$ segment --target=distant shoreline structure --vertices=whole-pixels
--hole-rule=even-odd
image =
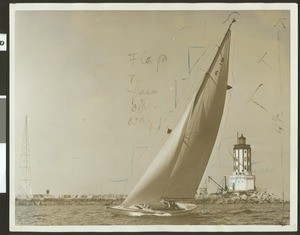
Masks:
[[[59,195],[39,194],[35,194],[35,195],[23,197],[16,197],[15,199],[16,205],[88,205],[100,203],[104,203],[106,206],[122,203],[128,195],[116,194],[87,195]],[[248,192],[250,191],[240,192],[228,192],[220,194],[215,193],[205,194],[197,194],[194,199],[187,199],[196,204],[230,204],[263,203],[267,204],[268,203],[272,204],[277,203],[289,203],[289,201],[276,196],[265,191],[259,191]]]

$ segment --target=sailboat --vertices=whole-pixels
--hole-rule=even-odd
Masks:
[[[176,202],[173,200],[193,199],[202,178],[212,151],[218,132],[223,113],[225,103],[226,91],[232,87],[227,85],[228,80],[229,60],[231,31],[230,27],[236,21],[233,19],[209,68],[205,74],[202,83],[196,91],[181,117],[173,130],[168,130],[169,136],[165,143],[161,148],[145,173],[131,192],[121,205],[113,206],[109,208],[113,213],[134,216],[150,215],[155,216],[168,216],[179,215],[189,213],[197,207],[195,204]]]

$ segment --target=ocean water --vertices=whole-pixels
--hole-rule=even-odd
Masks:
[[[16,225],[53,225],[57,226],[64,225],[147,225],[289,225],[289,219],[290,203],[280,204],[199,204],[197,208],[187,215],[167,217],[144,216],[140,217],[134,217],[115,215],[102,203],[91,205],[16,205]]]

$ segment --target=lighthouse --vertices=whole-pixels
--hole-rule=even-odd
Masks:
[[[229,191],[251,191],[255,190],[255,177],[252,173],[251,156],[251,146],[248,144],[246,144],[246,138],[245,138],[242,133],[241,136],[237,135],[237,144],[234,145],[233,151],[234,155],[233,160],[233,172],[231,176],[229,176]]]

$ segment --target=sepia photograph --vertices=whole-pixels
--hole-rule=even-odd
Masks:
[[[297,4],[21,4],[17,3],[10,6],[10,231],[239,231],[293,231],[297,229],[297,54]]]

